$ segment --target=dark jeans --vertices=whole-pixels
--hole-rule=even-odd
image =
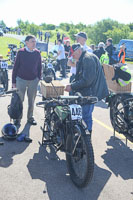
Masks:
[[[83,105],[82,108],[82,113],[83,119],[86,124],[89,131],[92,131],[92,121],[93,123],[92,118],[92,113],[94,109],[94,104],[88,105],[90,104],[85,104],[87,105]]]
[[[57,65],[55,70],[58,71],[56,70],[60,70],[61,73],[64,78],[66,75],[66,59],[60,59],[62,60],[57,60]],[[60,67],[61,67],[61,68],[60,69]]]

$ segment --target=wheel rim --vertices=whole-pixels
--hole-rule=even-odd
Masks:
[[[110,112],[111,122],[113,126],[118,132],[122,132],[126,131],[126,126],[124,122],[125,118],[125,110],[123,102],[119,99],[117,99],[115,104],[114,105],[111,109]]]
[[[84,141],[82,139],[81,135],[78,134],[80,133],[76,133],[73,137],[73,143],[71,147],[72,154],[71,159],[71,163],[73,167],[75,175],[76,175],[78,179],[84,179],[86,172],[88,168],[87,166],[88,164],[88,160],[86,155],[87,155],[85,146],[86,146]]]

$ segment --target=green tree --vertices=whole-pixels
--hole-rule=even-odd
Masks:
[[[37,33],[39,29],[39,26],[38,26],[33,23],[29,25],[29,33],[33,34],[33,35],[37,36]]]
[[[130,32],[129,35],[128,39],[129,39],[133,40],[133,32]]]
[[[130,23],[129,26],[130,30],[133,31],[133,23]]]
[[[85,30],[87,26],[81,23],[81,22],[77,24],[76,23],[75,28],[78,29],[80,31],[84,31]]]
[[[120,25],[121,28],[118,28],[114,27],[113,30],[108,30],[105,34],[107,38],[111,37],[113,39],[113,43],[115,44],[120,43],[118,42],[122,39],[125,39],[129,37],[130,30],[129,26],[125,25]]]
[[[47,24],[47,30],[55,30],[56,26],[52,24]]]
[[[6,25],[2,19],[0,22],[0,27],[5,28],[6,26]]]
[[[88,32],[88,36],[94,44],[98,44],[101,41],[105,42],[107,38],[107,35],[105,33],[110,30],[111,31],[112,31],[114,27],[118,27],[119,25],[120,24],[116,21],[109,19],[105,19],[101,21],[100,21],[93,25],[94,26],[89,27],[90,30]]]
[[[47,24],[45,23],[43,23],[39,26],[42,27],[43,30],[47,30]]]
[[[71,25],[68,23],[60,23],[59,28],[63,30],[64,31],[69,32],[70,28],[71,30]]]
[[[70,29],[69,34],[69,35],[72,41],[75,41],[75,37],[74,34],[78,33],[78,30],[74,28],[72,29]]]

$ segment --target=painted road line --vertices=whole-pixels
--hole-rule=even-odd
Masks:
[[[115,129],[111,128],[102,122],[93,117],[93,120],[105,128],[112,132],[115,131],[113,130]],[[126,137],[124,135],[120,134],[116,131],[115,130],[116,135],[122,138],[122,139],[126,139]],[[133,144],[133,143],[128,140],[129,143]]]

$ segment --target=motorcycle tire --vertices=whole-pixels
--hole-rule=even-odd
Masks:
[[[66,159],[68,171],[71,179],[76,186],[80,188],[86,187],[91,181],[93,176],[94,168],[94,157],[93,148],[91,143],[91,139],[89,135],[86,135],[86,134],[83,128],[79,126],[75,126],[74,129],[73,134],[68,134],[66,141]],[[77,141],[77,145],[76,143]],[[84,168],[83,166],[84,164]]]
[[[128,98],[132,97],[130,95],[120,96],[121,95],[117,96],[116,94],[112,100],[112,102],[110,104],[110,120],[112,125],[114,129],[120,133],[126,133],[128,130],[126,123],[127,119],[128,108],[126,107],[125,106],[126,103],[123,101],[127,98]]]
[[[3,74],[3,87],[6,92],[8,89],[8,71],[4,71]]]

